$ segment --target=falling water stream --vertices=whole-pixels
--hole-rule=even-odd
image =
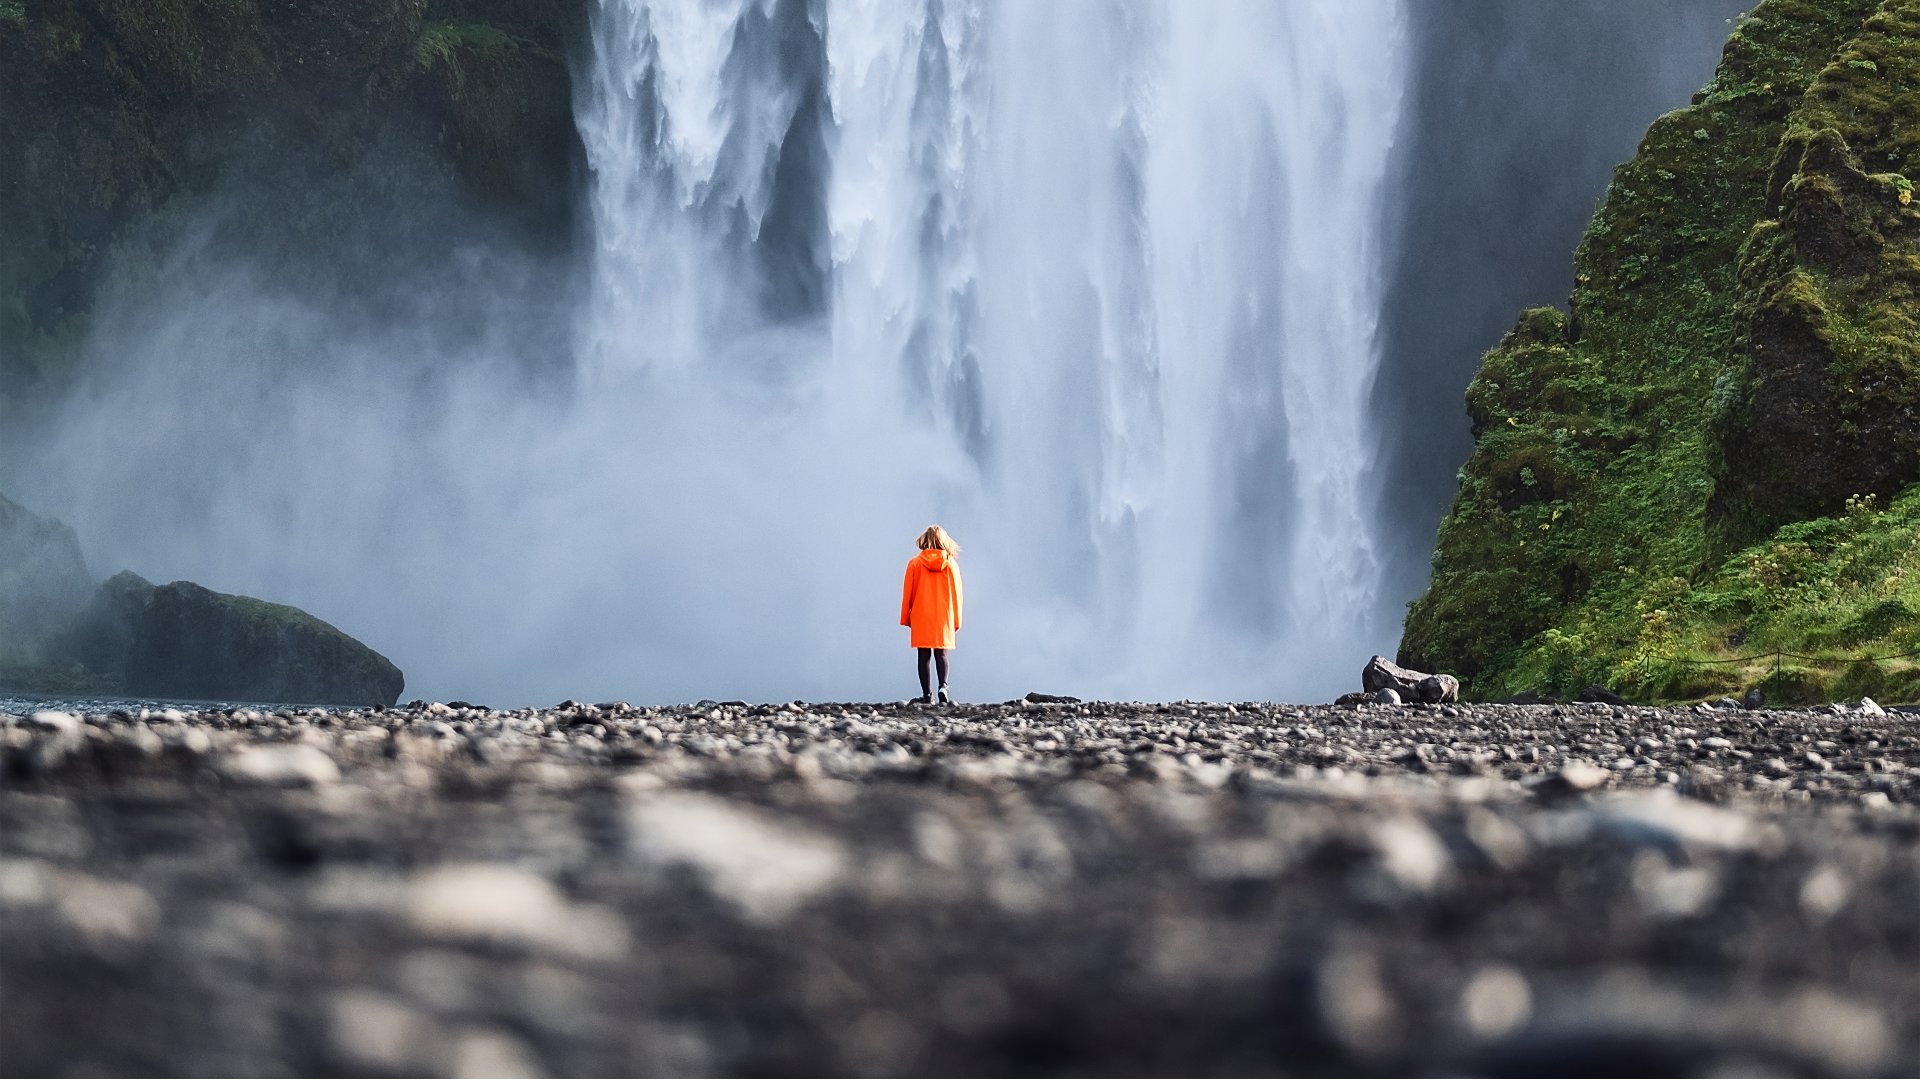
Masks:
[[[104,293],[86,346],[93,376],[34,439],[16,498],[74,525],[100,578],[121,569],[299,604],[388,654],[408,673],[407,695],[485,701],[902,698],[915,688],[897,597],[913,537],[938,520],[963,543],[968,604],[953,687],[969,700],[1039,691],[1146,698],[1324,698],[1348,686],[1369,652],[1393,650],[1399,597],[1383,594],[1373,516],[1377,434],[1367,412],[1381,302],[1383,188],[1405,77],[1404,12],[1394,0],[885,0],[600,0],[573,83],[588,167],[588,263],[555,273],[477,240],[426,267],[397,269],[376,303],[284,283],[274,250],[181,245],[148,285]]]
[[[593,285],[579,349],[591,398],[696,422],[673,452],[635,456],[635,471],[714,470],[707,509],[755,539],[790,538],[764,562],[795,581],[766,598],[810,607],[829,639],[840,621],[886,618],[878,593],[808,597],[805,587],[889,572],[917,527],[938,518],[966,544],[973,625],[962,635],[964,674],[1001,690],[1026,683],[1145,695],[1323,695],[1345,685],[1369,651],[1390,651],[1397,628],[1379,593],[1369,487],[1375,444],[1366,406],[1377,363],[1383,187],[1404,81],[1402,13],[1394,0],[1065,3],[603,0],[594,12],[592,62],[576,111],[592,174]]]

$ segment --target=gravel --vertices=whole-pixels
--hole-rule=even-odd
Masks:
[[[1912,714],[1563,706],[1147,704],[1050,699],[975,706],[707,702],[670,708],[570,702],[554,709],[495,711],[458,701],[388,711],[256,710],[0,714],[0,1034],[9,1073],[429,1073],[434,1074],[1459,1072],[1504,1075],[1582,1072],[1906,1074],[1920,1058],[1920,727]]]

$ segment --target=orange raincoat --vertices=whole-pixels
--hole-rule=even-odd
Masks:
[[[955,633],[960,629],[962,610],[962,585],[957,561],[939,548],[923,550],[909,562],[905,574],[900,620],[901,625],[910,627],[910,645],[916,648],[952,649],[955,643]]]

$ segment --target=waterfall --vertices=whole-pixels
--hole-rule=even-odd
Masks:
[[[188,242],[143,286],[105,290],[85,346],[92,378],[33,439],[18,498],[77,527],[92,565],[296,603],[386,652],[408,673],[408,695],[486,701],[900,698],[916,688],[895,604],[912,538],[938,520],[963,543],[968,606],[953,687],[975,701],[1038,689],[1086,696],[1323,699],[1350,686],[1368,653],[1393,649],[1398,620],[1378,580],[1376,432],[1365,404],[1375,370],[1385,173],[1406,65],[1398,0],[600,0],[574,81],[591,231],[579,266],[465,236],[452,258],[421,264],[403,250],[378,253],[387,276],[352,289],[303,288],[298,253]]]
[[[898,661],[862,623],[887,621],[887,592],[916,530],[938,518],[966,544],[971,623],[962,633],[961,687],[1011,692],[1032,685],[1151,696],[1324,696],[1346,687],[1369,652],[1392,649],[1398,613],[1383,610],[1371,512],[1375,438],[1366,409],[1377,360],[1383,186],[1404,80],[1403,14],[1396,0],[1077,0],[1036,4],[971,0],[600,0],[576,112],[591,171],[593,285],[579,323],[581,427],[608,433],[621,493],[664,521],[699,522],[698,536],[659,533],[632,548],[633,575],[685,582],[683,625],[708,626],[712,646],[793,652],[852,691],[904,682],[873,669]],[[763,565],[779,584],[749,589],[714,573],[714,557]]]

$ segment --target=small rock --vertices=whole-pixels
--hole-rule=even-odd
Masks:
[[[1428,891],[1438,884],[1451,867],[1451,859],[1444,844],[1429,827],[1416,818],[1406,817],[1382,822],[1372,828],[1371,836],[1383,869],[1403,887],[1417,891]]]
[[[1581,792],[1593,790],[1603,785],[1608,780],[1609,772],[1583,760],[1574,759],[1567,762],[1552,776],[1559,786],[1568,791]]]
[[[164,730],[162,740],[165,745],[192,755],[198,756],[210,752],[213,745],[211,736],[200,726],[183,726]]]
[[[1513,968],[1501,964],[1481,969],[1468,983],[1461,994],[1461,1013],[1467,1027],[1477,1036],[1484,1039],[1500,1038],[1513,1032],[1526,1024],[1532,1013],[1531,990],[1525,977]]]
[[[1743,707],[1751,711],[1761,709],[1765,703],[1765,696],[1759,687],[1755,687],[1746,692],[1742,700]]]
[[[1582,702],[1602,703],[1617,707],[1624,707],[1627,703],[1622,696],[1606,687],[1597,684],[1588,686],[1582,690],[1578,698]]]
[[[1458,700],[1458,680],[1450,675],[1432,675],[1400,667],[1382,656],[1376,655],[1369,660],[1362,673],[1362,687],[1371,694],[1382,689],[1394,689],[1404,701],[1423,701],[1433,703],[1451,702]]]
[[[223,758],[218,767],[221,774],[236,783],[276,787],[318,786],[338,781],[340,777],[338,766],[324,751],[306,744],[282,744],[278,745],[246,747]]]
[[[1870,716],[1885,716],[1885,711],[1879,704],[1869,697],[1862,697],[1857,706],[1858,711]]]
[[[1851,888],[1845,876],[1832,866],[1823,864],[1807,877],[1800,890],[1799,899],[1802,908],[1817,919],[1829,918],[1845,906],[1851,895]]]
[[[82,874],[65,874],[54,879],[53,900],[59,912],[74,929],[98,944],[138,943],[149,937],[161,924],[161,909],[146,890],[130,882],[114,882]]]
[[[1623,838],[1638,842],[1727,850],[1745,850],[1755,844],[1759,829],[1746,814],[1698,801],[1678,798],[1666,791],[1612,798],[1597,814],[1598,823]]]
[[[707,795],[679,793],[641,800],[628,812],[632,841],[639,855],[660,863],[691,865],[702,872],[713,891],[757,920],[775,922],[839,881],[849,860],[842,846],[833,838],[773,817],[758,809]]]
[[[1368,954],[1335,955],[1323,962],[1315,974],[1315,1004],[1319,1019],[1332,1037],[1350,1046],[1364,1046],[1376,1042],[1392,1028],[1398,1010],[1390,991],[1381,976],[1378,961]]]
[[[1730,697],[1722,697],[1712,702],[1713,708],[1723,710],[1736,710],[1742,707],[1740,702]]]
[[[114,741],[120,747],[141,757],[156,757],[164,750],[164,743],[160,736],[144,725],[132,725],[122,729],[115,734]]]
[[[597,906],[573,904],[549,881],[535,873],[502,863],[445,864],[422,872],[407,886],[404,903],[409,923],[418,931],[432,937],[451,940],[476,940],[530,947],[581,959],[610,958],[625,954],[630,934],[614,912]]]
[[[1419,700],[1429,703],[1436,703],[1457,701],[1459,697],[1459,681],[1455,676],[1444,674],[1434,674],[1422,679],[1416,689]]]
[[[1374,693],[1372,700],[1376,703],[1390,705],[1398,705],[1402,703],[1402,699],[1399,693],[1391,688],[1381,688]]]
[[[26,727],[61,734],[71,734],[77,732],[81,725],[81,717],[69,712],[46,710],[32,712],[26,719]]]
[[[1721,737],[1710,737],[1702,741],[1701,745],[1705,748],[1712,750],[1727,750],[1732,749],[1734,744],[1728,739]]]
[[[433,1019],[394,996],[372,990],[356,989],[335,993],[329,1003],[330,1034],[334,1054],[359,1066],[377,1066],[383,1071],[415,1072],[434,1054],[442,1036]]]
[[[456,1036],[451,1053],[451,1076],[465,1078],[521,1078],[547,1075],[528,1046],[520,1040],[503,1032],[481,1029],[467,1029]]]

